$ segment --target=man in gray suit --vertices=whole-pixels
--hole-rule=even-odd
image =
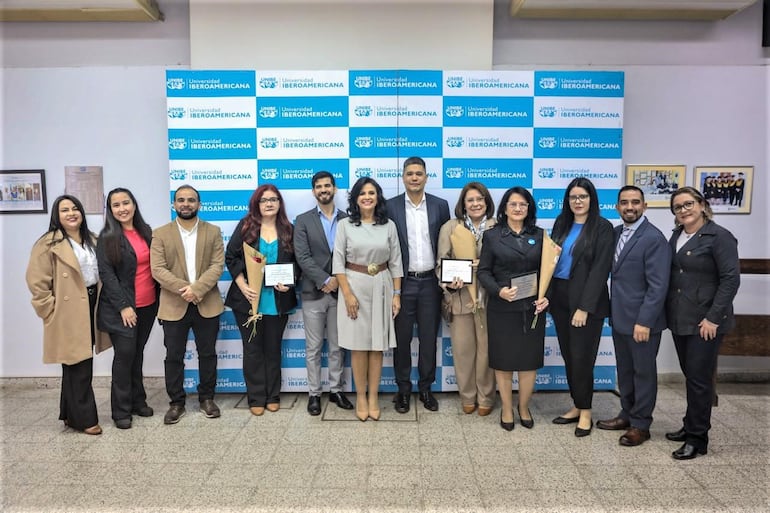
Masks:
[[[642,189],[629,185],[620,189],[616,207],[623,220],[623,225],[615,227],[616,250],[611,273],[611,321],[621,403],[621,411],[615,418],[597,421],[597,428],[611,430],[627,430],[619,439],[620,446],[638,446],[650,438],[650,427],[657,394],[657,372],[656,361],[662,330],[666,328],[665,306],[671,263],[671,251],[665,236],[643,216],[647,207]]]
[[[337,279],[331,273],[333,248],[338,221],[348,216],[336,208],[334,198],[337,190],[333,175],[326,171],[319,171],[312,178],[312,191],[317,203],[316,207],[298,216],[295,221],[294,246],[297,261],[302,271],[302,305],[306,344],[306,360],[309,395],[307,410],[309,414],[315,416],[321,414],[321,352],[326,329],[328,344],[328,370],[330,386],[330,401],[345,409],[354,408],[342,391],[342,378],[344,354],[338,343],[337,320]]]

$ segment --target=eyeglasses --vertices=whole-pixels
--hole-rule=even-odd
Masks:
[[[525,202],[511,202],[507,203],[507,208],[518,209],[527,209],[529,204]]]
[[[577,195],[572,195],[568,196],[568,200],[572,203],[575,203],[579,201],[584,202],[589,199],[589,195],[587,194],[579,194]]]
[[[672,212],[676,214],[677,214],[683,211],[688,211],[692,209],[695,205],[697,201],[691,200],[690,200],[681,204],[672,206]]]
[[[277,197],[262,197],[264,198],[260,198],[259,202],[260,204],[273,203],[277,203],[281,200]]]

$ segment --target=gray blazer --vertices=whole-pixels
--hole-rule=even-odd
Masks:
[[[331,275],[332,265],[332,255],[316,206],[310,210],[296,217],[293,237],[294,247],[297,262],[302,271],[302,277],[300,281],[302,289],[302,298],[313,299],[320,299],[324,294],[320,289]],[[337,221],[347,217],[347,213],[337,210]]]

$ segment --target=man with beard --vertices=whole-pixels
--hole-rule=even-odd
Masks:
[[[223,271],[224,261],[224,248],[220,228],[198,219],[199,192],[190,185],[182,185],[175,192],[173,205],[177,215],[177,219],[154,230],[151,246],[151,269],[153,277],[161,286],[158,316],[164,331],[164,344],[166,348],[165,373],[166,389],[170,399],[170,407],[164,418],[164,424],[176,424],[185,413],[184,370],[184,358],[189,330],[193,330],[199,361],[199,378],[198,393],[201,412],[208,418],[220,417],[220,410],[213,400],[217,370],[217,358],[215,347],[219,326],[219,317],[225,308],[217,284]]]
[[[616,207],[623,221],[623,225],[615,227],[616,248],[611,275],[611,322],[616,361],[621,407],[620,413],[615,418],[597,421],[598,429],[615,430],[627,430],[619,439],[620,446],[638,446],[650,438],[650,427],[657,394],[657,372],[656,361],[662,330],[666,328],[665,303],[668,286],[671,262],[671,251],[665,236],[643,216],[647,207],[642,190],[634,186],[624,186],[620,190]]]
[[[321,414],[321,354],[325,329],[328,343],[328,376],[330,387],[329,400],[345,410],[353,409],[353,405],[342,392],[342,378],[344,354],[338,343],[337,320],[337,278],[331,274],[334,242],[338,221],[348,216],[334,206],[334,198],[337,190],[334,176],[327,171],[320,171],[311,178],[313,194],[317,202],[316,207],[296,217],[294,233],[294,247],[297,261],[302,271],[302,306],[306,345],[306,363],[309,394],[307,410],[310,415],[315,416]]]

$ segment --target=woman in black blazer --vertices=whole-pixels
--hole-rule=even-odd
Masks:
[[[567,379],[574,406],[566,413],[552,420],[554,424],[565,424],[576,423],[575,436],[580,437],[589,435],[593,426],[591,415],[593,388],[593,368],[595,363],[604,320],[609,314],[609,296],[607,282],[612,263],[614,244],[614,234],[612,224],[600,216],[600,207],[595,187],[588,178],[578,177],[571,182],[565,192],[562,211],[555,221],[551,237],[563,249],[555,271],[549,295],[551,302],[550,312],[553,318],[561,351],[565,364]]]
[[[667,439],[685,443],[671,455],[678,460],[690,459],[707,452],[712,401],[714,392],[713,378],[716,368],[719,346],[725,333],[734,328],[733,300],[740,285],[740,270],[736,239],[731,233],[711,220],[713,215],[709,204],[697,189],[683,186],[671,195],[670,208],[675,217],[676,228],[669,241],[673,255],[670,280],[666,306],[668,325],[672,333],[682,371],[686,379],[687,408],[681,430],[665,434]]]
[[[515,428],[512,398],[512,373],[517,370],[519,381],[519,403],[517,407],[522,426],[530,429],[535,425],[528,405],[534,391],[537,368],[543,368],[544,356],[545,315],[540,316],[533,327],[534,315],[541,313],[548,305],[548,298],[540,299],[511,286],[511,278],[539,272],[544,231],[536,225],[536,203],[529,191],[522,187],[513,187],[504,193],[497,212],[497,224],[484,234],[477,275],[480,283],[488,293],[487,315],[489,366],[495,370],[495,376],[502,403],[500,425],[509,432]]]
[[[226,265],[233,279],[224,303],[232,309],[243,340],[243,372],[247,390],[247,398],[251,413],[258,416],[264,414],[265,409],[274,412],[280,410],[281,362],[281,343],[289,314],[293,313],[298,303],[294,285],[277,284],[273,287],[266,287],[262,276],[248,277],[244,257],[243,242],[265,255],[266,264],[293,263],[296,284],[299,272],[293,247],[293,228],[287,217],[281,194],[273,184],[265,184],[257,188],[250,199],[248,213],[237,225],[228,243],[225,254]],[[247,323],[250,316],[251,301],[255,299],[260,288],[258,310],[262,317],[256,323],[256,332],[252,335],[252,325]]]
[[[96,253],[102,287],[99,298],[97,313],[97,324],[99,329],[109,333],[114,350],[112,370],[111,397],[112,417],[117,428],[128,429],[132,424],[132,414],[144,417],[153,416],[153,410],[146,402],[146,394],[143,382],[143,353],[157,314],[159,289],[151,274],[149,248],[152,238],[152,230],[142,217],[134,195],[128,189],[116,188],[107,194],[105,224],[99,236]]]

